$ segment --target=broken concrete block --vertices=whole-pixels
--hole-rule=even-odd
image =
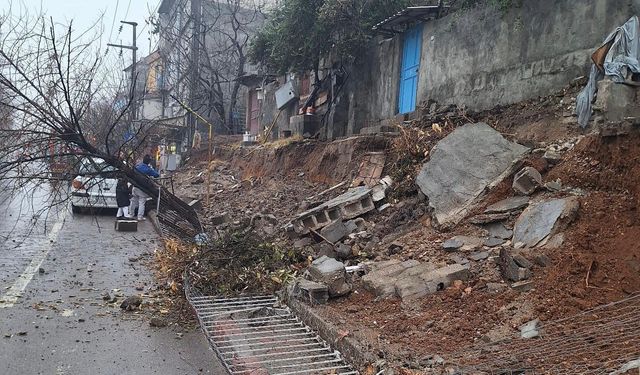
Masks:
[[[347,192],[323,204],[313,208],[298,215],[292,222],[297,232],[301,232],[305,229],[318,230],[326,226],[339,219],[347,220],[355,218],[376,208],[371,196],[371,189],[364,187],[357,187],[348,190]]]
[[[463,265],[459,264],[454,264],[434,270],[428,273],[421,275],[421,278],[427,283],[428,291],[431,293],[444,289],[450,286],[454,281],[458,280],[465,281],[469,280],[471,276],[470,267],[468,264]]]
[[[386,176],[380,180],[379,183],[372,187],[372,191],[371,195],[374,202],[378,202],[384,200],[386,197],[386,191],[392,186],[393,182],[392,178],[390,176]]]
[[[604,117],[605,122],[615,123],[619,123],[629,117],[640,117],[640,109],[638,106],[636,98],[637,92],[637,88],[623,84],[616,83],[609,79],[604,79],[598,82],[598,88],[596,100],[593,106],[594,110],[602,113]]]
[[[395,291],[398,297],[403,299],[415,298],[419,298],[424,296],[428,294],[428,288],[426,282],[421,278],[417,276],[413,276],[411,277],[406,277],[400,280],[395,283]]]
[[[477,203],[480,197],[489,189],[496,185],[513,172],[514,167],[529,149],[507,140],[498,132],[485,123],[477,123],[462,126],[457,128],[433,148],[430,159],[423,167],[416,180],[418,186],[428,199],[429,204],[433,211],[436,223],[440,225],[450,225],[458,223]],[[455,185],[455,189],[450,188]]]
[[[515,243],[521,243],[526,247],[543,246],[549,238],[559,231],[564,230],[568,224],[575,219],[579,206],[578,198],[572,197],[567,198],[548,200],[529,207],[522,213],[515,223],[513,241]]]
[[[516,282],[528,279],[531,277],[531,271],[525,268],[519,266],[515,261],[508,250],[503,247],[500,251],[500,256],[498,260],[498,264],[501,272],[504,278],[508,280]]]
[[[526,208],[529,204],[529,198],[525,196],[515,196],[503,200],[489,206],[485,209],[484,213],[489,214],[503,213],[507,213],[519,210]]]
[[[369,291],[375,294],[377,298],[389,298],[395,296],[395,288],[394,283],[398,280],[394,277],[382,276],[378,276],[367,274],[362,279],[364,288]]]
[[[530,167],[525,167],[517,173],[514,177],[512,187],[514,191],[518,194],[523,195],[529,195],[533,193],[537,189],[542,186],[542,177],[540,173],[534,168]]]
[[[320,230],[320,234],[331,243],[335,243],[341,240],[348,235],[350,231],[342,220],[336,220],[336,221],[324,227]]]
[[[329,294],[332,297],[341,296],[347,294],[351,291],[351,286],[346,281],[346,272],[344,264],[332,258],[324,256],[315,260],[314,260],[309,268],[309,273],[314,280],[325,284],[328,286]]]
[[[328,286],[324,284],[304,279],[300,279],[296,281],[293,292],[295,297],[307,303],[314,304],[324,304],[328,302],[329,296],[328,290]]]
[[[337,255],[333,246],[325,242],[320,242],[322,243],[314,244],[313,246],[315,258],[321,258],[322,256],[326,256],[330,258],[337,258]]]

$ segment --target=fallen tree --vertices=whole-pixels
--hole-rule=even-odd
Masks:
[[[160,196],[164,210],[176,212],[193,227],[193,232],[201,232],[202,228],[196,214],[191,207],[146,176],[136,171],[132,162],[143,151],[148,139],[156,130],[153,122],[127,122],[133,98],[130,89],[128,95],[124,81],[116,82],[106,69],[104,56],[95,49],[99,34],[92,29],[76,34],[71,24],[63,27],[41,16],[32,17],[27,14],[15,15],[10,7],[0,18],[0,107],[4,112],[10,111],[12,122],[0,128],[0,138],[4,141],[0,152],[0,180],[3,184],[3,190],[29,188],[52,181],[51,160],[63,160],[75,165],[84,157],[99,158],[118,170],[120,174],[151,196]],[[65,189],[56,189],[57,199],[49,201],[50,205],[66,204],[68,196]],[[95,122],[97,107],[102,108],[100,126]]]

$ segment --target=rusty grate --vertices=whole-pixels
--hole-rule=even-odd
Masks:
[[[195,310],[201,325],[211,345],[230,374],[262,375],[329,374],[353,375],[358,374],[344,360],[339,352],[332,350],[328,344],[294,315],[286,306],[281,305],[276,296],[263,296],[232,298],[219,298],[208,296],[188,296],[189,301]]]

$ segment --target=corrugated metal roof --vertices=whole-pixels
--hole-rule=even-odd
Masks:
[[[399,33],[403,31],[396,28],[397,27],[405,25],[412,22],[423,22],[437,18],[443,14],[441,13],[448,10],[449,6],[419,6],[409,7],[391,16],[373,27],[373,30],[384,33]]]

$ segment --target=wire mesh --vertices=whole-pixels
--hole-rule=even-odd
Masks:
[[[605,374],[613,375],[640,374],[640,294],[631,296],[620,301],[589,310],[572,317],[531,327],[528,331],[495,343],[477,347],[457,353],[450,358],[450,363],[455,363],[460,373],[467,374]],[[526,333],[536,337],[526,339],[522,336]]]

